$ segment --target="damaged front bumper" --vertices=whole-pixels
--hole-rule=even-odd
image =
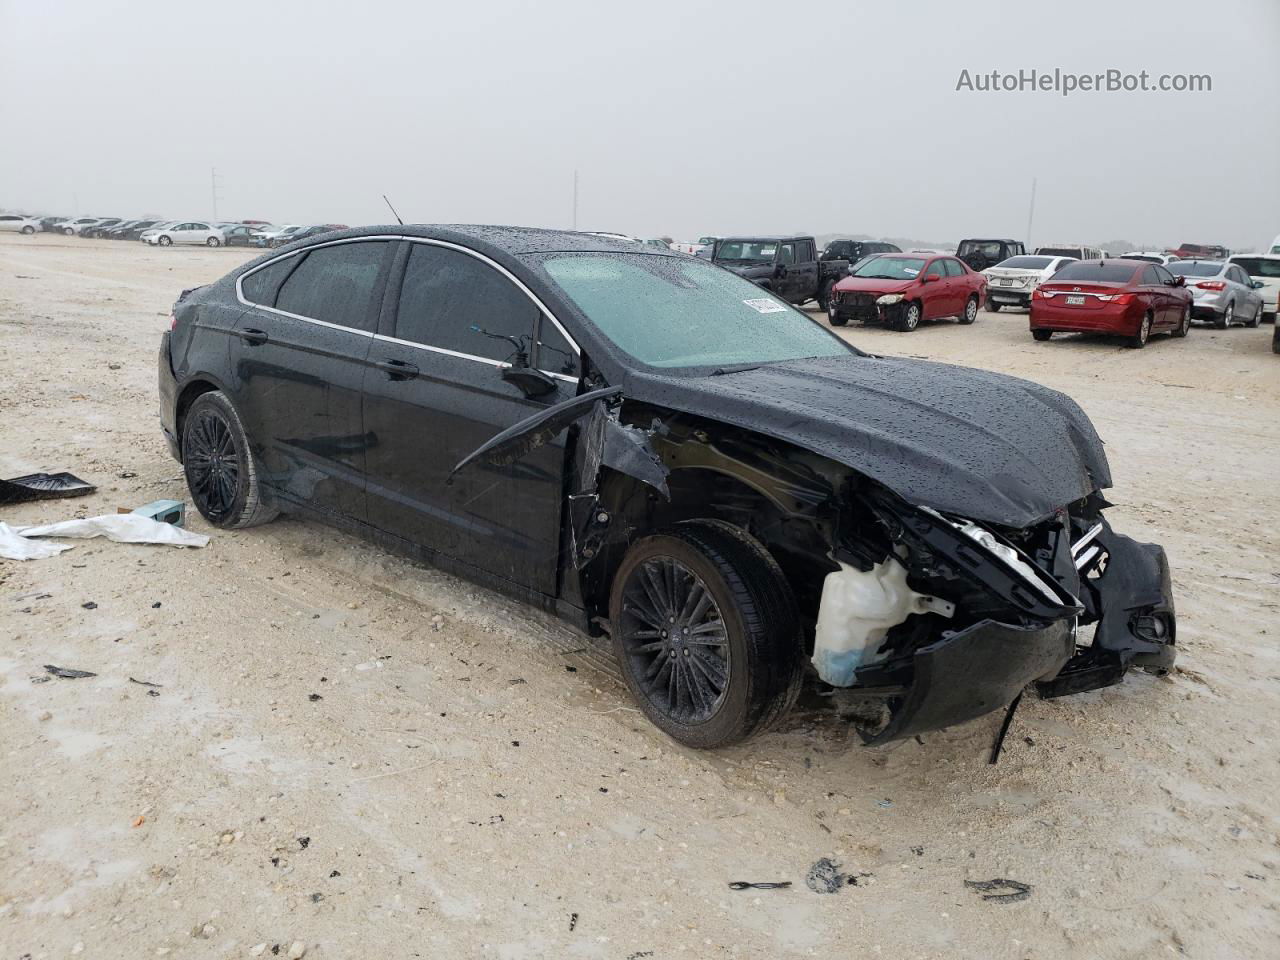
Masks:
[[[1172,668],[1176,653],[1176,623],[1169,565],[1163,548],[1114,533],[1106,521],[1096,517],[1087,532],[1063,519],[1049,523],[1026,554],[1001,538],[974,539],[973,524],[953,522],[932,511],[903,509],[899,504],[880,514],[893,525],[893,540],[911,573],[917,617],[907,618],[899,627],[871,634],[872,643],[859,653],[864,661],[846,677],[832,678],[821,609],[814,662],[826,679],[885,698],[879,728],[860,730],[866,743],[876,745],[961,723],[1006,706],[1031,684],[1042,698],[1065,696],[1119,683],[1131,666],[1162,674]],[[980,584],[990,604],[975,616],[976,593],[964,594],[963,583]],[[1080,643],[1079,627],[1094,626],[1091,643]],[[939,608],[943,596],[955,601],[956,616]],[[863,577],[879,576],[880,567],[872,567]]]

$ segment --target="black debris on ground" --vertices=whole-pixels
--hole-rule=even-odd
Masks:
[[[982,891],[1004,890],[1011,892],[995,893],[984,893],[982,897],[984,901],[1003,903],[1011,903],[1029,899],[1032,889],[1030,885],[1014,880],[1002,878],[996,878],[988,881],[978,881],[964,880],[965,886],[971,889]]]
[[[792,881],[770,882],[760,882],[734,881],[729,883],[730,889],[737,890],[746,890],[750,889],[759,890],[788,889],[792,886]]]
[[[579,917],[578,913],[574,912],[575,913],[571,913],[569,920],[569,931],[571,932],[575,930]]]
[[[89,601],[82,604],[82,608],[88,610],[92,610],[97,609],[98,605],[95,601]]]
[[[90,678],[98,675],[92,672],[68,668],[64,668],[49,664],[45,664],[44,669],[53,676],[64,679],[69,679]]]
[[[312,839],[308,836],[304,836],[296,838],[298,843],[301,849],[306,849],[309,845]]]

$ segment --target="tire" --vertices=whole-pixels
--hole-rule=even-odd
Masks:
[[[1041,329],[1033,329],[1031,332],[1035,341],[1044,342],[1050,340],[1054,331]]]
[[[73,228],[68,227],[63,230],[64,235],[68,236],[72,236],[76,233]]]
[[[1003,305],[994,303],[988,299],[985,304],[985,309],[990,312],[994,313],[998,313]]]
[[[901,332],[913,332],[919,325],[921,317],[921,305],[917,302],[909,302],[895,324],[895,329]]]
[[[828,280],[822,284],[816,299],[819,306],[823,311],[828,311],[829,307],[831,291],[834,285],[834,281]]]
[[[206,245],[211,248],[215,248],[221,246],[221,241],[216,237],[209,237],[206,241]]]
[[[182,454],[184,473],[192,500],[202,516],[213,525],[225,529],[245,528],[271,521],[279,512],[265,502],[259,479],[259,464],[252,452],[240,418],[227,397],[220,390],[199,395],[187,412],[182,427]]]
[[[158,245],[163,246],[169,246],[173,243],[170,237],[162,235],[156,241]]]
[[[1152,323],[1152,314],[1147,312],[1144,316],[1136,335],[1128,339],[1127,346],[1133,349],[1140,349],[1144,348],[1149,339]]]
[[[1229,326],[1233,317],[1234,309],[1234,304],[1230,303],[1224,310],[1221,317],[1215,318],[1214,325],[1217,329],[1227,329]]]
[[[1260,324],[1262,316],[1262,308],[1260,304],[1253,316],[1245,325],[1249,328],[1257,328]]]
[[[969,325],[974,323],[977,317],[979,306],[978,296],[972,294],[966,302],[964,311],[958,319],[961,325]]]
[[[35,228],[28,225],[21,228],[21,233],[25,235],[31,235],[35,233]]]
[[[1188,304],[1184,309],[1181,318],[1177,327],[1171,332],[1171,336],[1175,338],[1184,338],[1188,335],[1191,319],[1190,315],[1191,310]]]
[[[684,746],[711,749],[741,742],[768,729],[790,709],[799,693],[804,664],[796,602],[778,564],[756,540],[734,526],[718,521],[693,519],[642,539],[630,546],[614,577],[610,599],[613,643],[622,676],[639,706],[653,724]],[[701,637],[725,639],[720,645],[674,635],[674,626],[701,632]]]

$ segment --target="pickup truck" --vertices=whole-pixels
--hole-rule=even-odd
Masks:
[[[786,237],[729,237],[717,239],[712,248],[711,257],[713,262],[734,272],[795,305],[814,300],[826,311],[832,286],[848,274],[849,262],[845,259],[819,260],[815,241],[812,236]]]

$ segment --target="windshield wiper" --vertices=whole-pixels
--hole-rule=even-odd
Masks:
[[[719,376],[736,373],[745,372],[757,369],[759,365],[747,365],[749,366],[727,367],[719,367],[712,371],[711,376]]]

